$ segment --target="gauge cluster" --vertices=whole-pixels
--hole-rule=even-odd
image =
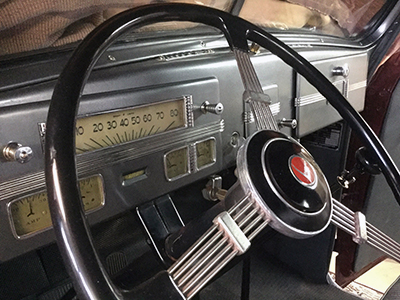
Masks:
[[[180,148],[171,150],[164,155],[164,167],[166,178],[170,181],[178,179],[182,177],[196,172],[202,169],[210,166],[216,162],[216,138],[210,138],[205,140],[196,142]]]
[[[225,120],[222,115],[202,110],[203,104],[211,105],[217,104],[221,107],[217,78],[205,78],[188,82],[177,82],[166,86],[144,89],[129,89],[112,92],[84,95],[82,99],[75,127],[76,166],[81,190],[82,203],[90,222],[96,223],[158,197],[190,183],[216,173],[224,168],[222,148],[225,131]],[[25,164],[5,160],[1,164],[2,180],[0,184],[0,201],[5,218],[0,218],[0,234],[16,252],[0,250],[0,260],[6,260],[30,249],[36,248],[38,244],[45,244],[53,241],[52,225],[46,191],[43,163],[43,152],[46,127],[47,102],[30,107],[13,107],[7,112],[0,115],[4,124],[10,124],[9,135],[24,140],[24,145],[29,143],[34,157]],[[17,123],[14,117],[14,112],[20,116]]]

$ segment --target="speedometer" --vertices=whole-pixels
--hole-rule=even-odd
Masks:
[[[81,153],[112,146],[164,132],[183,127],[187,127],[186,98],[184,98],[160,102],[153,104],[135,107],[133,108],[98,114],[77,119],[76,124],[76,152]]]

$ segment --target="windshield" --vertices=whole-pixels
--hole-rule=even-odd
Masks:
[[[302,30],[342,37],[350,37],[359,34],[365,26],[384,4],[385,0],[246,0],[241,7],[237,7],[241,1],[233,0],[172,0],[168,1],[158,0],[102,0],[92,1],[70,0],[0,0],[0,55],[4,55],[70,44],[83,39],[88,33],[105,20],[126,9],[151,3],[166,2],[180,2],[204,5],[230,12],[239,8],[239,16],[266,28],[272,28],[282,30],[302,29]],[[155,26],[153,30],[173,30],[177,27],[162,25]]]
[[[285,30],[301,28],[307,30],[336,36],[345,37],[355,36],[363,30],[366,25],[385,3],[385,0],[289,0],[285,1],[279,0],[246,0],[240,12],[240,16],[263,27],[276,28]]]

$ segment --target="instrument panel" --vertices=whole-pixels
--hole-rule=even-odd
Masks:
[[[221,115],[201,110],[203,103],[219,104],[218,81],[214,78],[205,78],[189,82],[179,82],[166,86],[135,90],[136,89],[119,90],[114,93],[105,93],[83,96],[81,102],[75,127],[76,164],[83,205],[91,224],[97,223],[195,181],[216,173],[223,168],[222,151],[222,138],[225,128],[225,121]],[[6,260],[54,240],[52,230],[52,225],[47,197],[43,167],[43,144],[46,130],[47,103],[41,103],[33,109],[28,108],[24,111],[17,107],[19,125],[9,132],[12,136],[29,138],[20,140],[23,145],[32,148],[33,159],[23,164],[13,161],[3,161],[0,165],[2,174],[6,174],[11,179],[0,180],[0,203],[7,217],[0,219],[0,238],[16,251],[0,250],[0,260]],[[3,109],[3,123],[14,123],[13,113],[6,113]],[[28,125],[22,128],[21,123]],[[24,174],[18,175],[19,170]]]
[[[108,60],[106,66],[92,73],[82,97],[76,121],[76,166],[78,177],[85,183],[81,190],[89,223],[95,224],[132,209],[144,203],[217,173],[235,164],[236,153],[244,136],[251,134],[253,129],[249,112],[243,103],[243,84],[233,57],[222,52],[209,56],[188,58],[184,64],[179,59],[172,61],[117,62],[115,66]],[[55,81],[48,80],[38,84],[27,84],[22,91],[0,91],[0,125],[0,142],[2,147],[11,141],[32,148],[33,158],[28,162],[21,164],[15,161],[0,161],[0,239],[3,245],[0,249],[0,262],[54,242],[46,194],[43,145],[48,107]],[[271,108],[277,121],[296,117],[293,105],[294,85],[293,70],[278,59],[267,53],[251,57],[257,70],[276,70],[272,72],[258,72],[264,91],[272,101]],[[333,56],[350,58],[353,54],[360,56],[358,51],[342,50],[333,55],[331,51],[315,51],[306,58],[317,60],[330,60]],[[201,109],[207,101],[210,105],[223,104],[224,112],[220,115]],[[358,78],[353,84],[351,74],[349,79],[350,92],[360,86]],[[315,103],[301,102],[301,109],[311,107]],[[281,128],[285,132],[291,134],[291,128]],[[318,128],[313,122],[310,126],[313,130]],[[316,103],[325,105],[325,100]],[[126,50],[126,57],[132,54]]]

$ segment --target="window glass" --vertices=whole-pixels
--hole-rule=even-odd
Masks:
[[[240,13],[240,16],[261,26],[285,30],[292,29],[303,29],[336,36],[347,37],[354,36],[361,32],[365,26],[379,10],[385,2],[385,0],[289,0],[285,1],[279,0],[246,0]]]

